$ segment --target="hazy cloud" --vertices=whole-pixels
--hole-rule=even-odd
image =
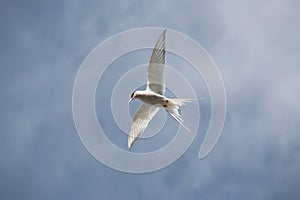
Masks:
[[[290,0],[284,1],[245,1],[229,0],[221,2],[216,0],[211,2],[201,1],[186,1],[182,2],[162,1],[143,2],[139,1],[57,1],[1,2],[0,13],[1,34],[0,41],[0,84],[1,99],[0,112],[1,137],[0,144],[0,193],[1,199],[92,199],[106,198],[119,199],[184,199],[299,199],[300,167],[299,118],[300,108],[298,87],[300,83],[299,72],[300,54],[300,40],[298,36],[300,29],[299,2]],[[204,160],[197,160],[198,149],[201,144],[205,130],[201,129],[191,147],[176,163],[165,169],[149,174],[135,175],[120,173],[106,167],[94,159],[84,148],[77,135],[72,118],[71,101],[73,83],[77,71],[84,58],[94,46],[111,35],[127,29],[145,26],[160,26],[181,31],[192,37],[206,48],[219,67],[224,79],[228,100],[228,115],[222,136],[212,153]],[[203,109],[207,110],[208,103],[203,103]],[[203,114],[204,122],[210,117]],[[113,127],[115,122],[107,120]]]

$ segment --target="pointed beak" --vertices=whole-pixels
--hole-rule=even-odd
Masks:
[[[130,98],[129,102],[127,103],[129,103],[135,98],[131,97],[133,98]]]

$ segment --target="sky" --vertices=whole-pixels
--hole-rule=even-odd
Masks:
[[[0,5],[0,128],[0,198],[12,200],[23,199],[175,199],[288,199],[300,199],[300,113],[299,93],[300,77],[300,12],[300,4],[297,0],[252,1],[248,0],[176,1],[139,1],[135,0],[89,1],[15,1],[1,0]],[[92,157],[81,143],[73,121],[72,110],[72,91],[76,73],[84,59],[95,46],[112,35],[128,29],[149,26],[169,28],[182,32],[191,37],[205,48],[218,66],[226,88],[227,100],[227,114],[224,129],[219,141],[209,156],[202,160],[197,159],[199,148],[203,140],[203,134],[198,133],[194,142],[185,154],[173,164],[159,171],[143,174],[132,174],[120,172],[107,167]],[[208,104],[203,103],[204,121],[209,118]],[[108,120],[107,125],[114,125],[113,120]],[[101,97],[99,93],[97,98],[101,103]]]

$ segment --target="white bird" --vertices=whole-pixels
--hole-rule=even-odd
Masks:
[[[129,102],[135,99],[140,99],[143,103],[136,112],[133,117],[128,137],[128,147],[130,150],[134,143],[147,127],[152,118],[153,118],[160,108],[164,108],[174,119],[190,132],[190,130],[184,125],[183,120],[178,110],[183,105],[187,102],[193,101],[190,99],[171,99],[164,96],[165,89],[164,80],[165,49],[166,28],[160,35],[153,50],[151,57],[150,62],[147,69],[147,86],[146,90],[142,91],[134,91],[131,96]]]

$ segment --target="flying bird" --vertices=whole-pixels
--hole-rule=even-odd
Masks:
[[[183,105],[187,102],[194,100],[192,99],[176,99],[168,98],[164,96],[165,89],[164,80],[165,51],[166,28],[159,36],[152,53],[151,58],[149,64],[147,68],[147,86],[146,90],[142,91],[138,90],[132,93],[129,102],[135,99],[140,99],[143,103],[136,112],[133,117],[128,136],[128,147],[130,150],[134,143],[143,132],[144,132],[152,118],[153,118],[160,108],[164,109],[180,124],[186,129],[190,132],[190,131],[184,123],[182,118],[178,110]]]

